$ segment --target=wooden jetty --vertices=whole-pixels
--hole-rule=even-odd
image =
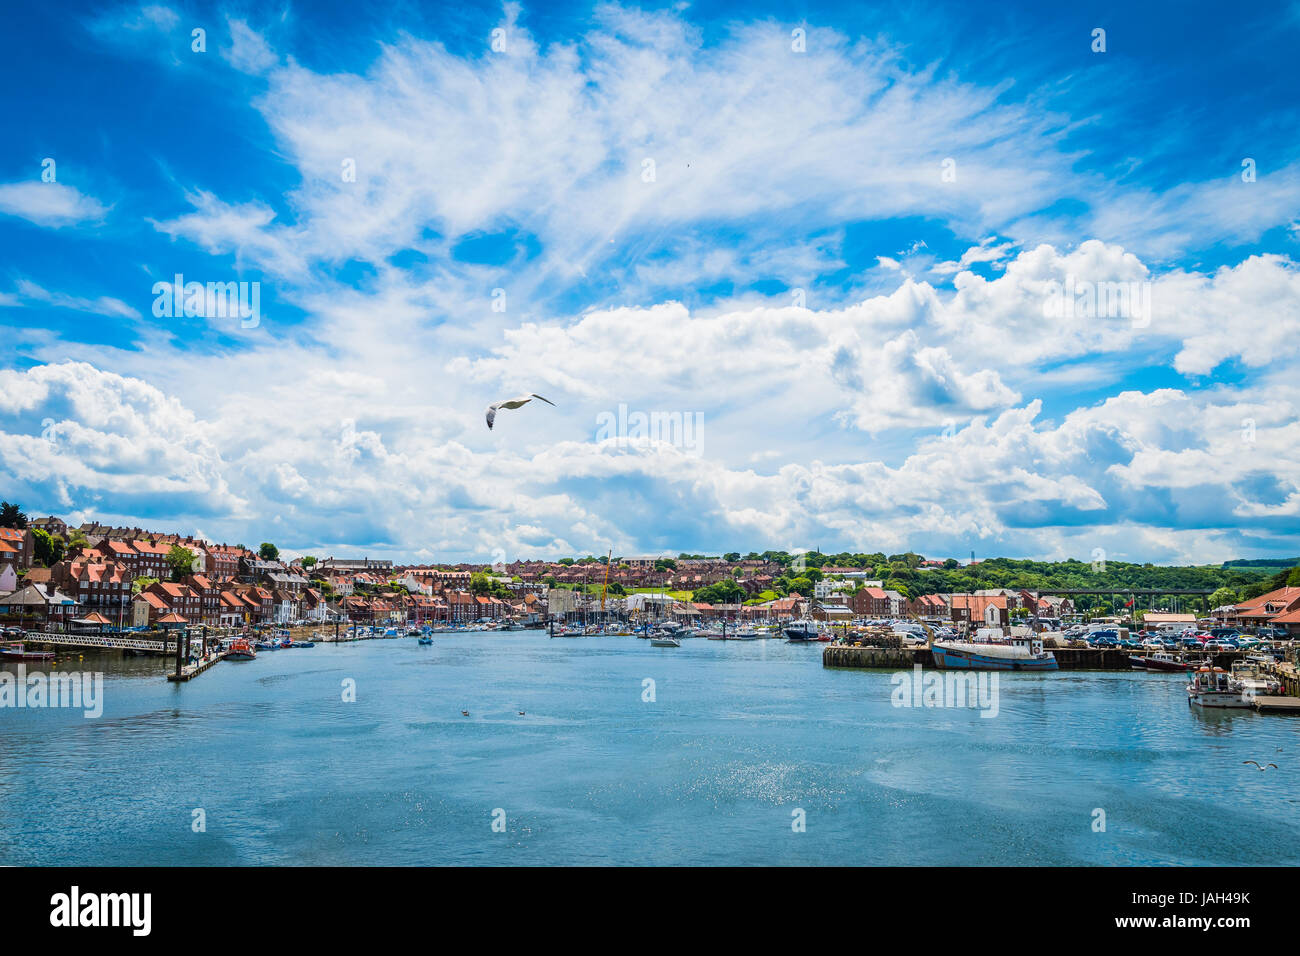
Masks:
[[[1257,711],[1263,713],[1300,713],[1300,697],[1276,696],[1258,696],[1253,699],[1252,704]]]
[[[186,682],[203,673],[227,656],[224,652],[194,664],[184,665],[180,671],[167,674],[168,681],[175,682]]]

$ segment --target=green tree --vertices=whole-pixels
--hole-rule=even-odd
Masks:
[[[735,562],[739,561],[741,557],[738,552],[729,552],[723,556],[724,560],[728,562]]]
[[[158,582],[159,579],[151,577],[140,576],[133,579],[132,584],[132,594],[135,595],[140,593],[149,587]]]
[[[172,581],[179,581],[186,575],[192,573],[195,556],[191,550],[180,545],[173,545],[169,550],[165,558],[166,563],[170,569]]]
[[[694,592],[692,598],[695,602],[713,604],[731,604],[740,603],[744,598],[746,592],[732,579],[728,578],[714,584],[705,586]]]
[[[262,542],[259,548],[259,555],[262,560],[267,561],[276,561],[280,558],[278,549],[274,544],[267,542]]]
[[[1238,603],[1239,599],[1235,590],[1227,587],[1220,587],[1211,594],[1209,598],[1210,607],[1214,608],[1226,605],[1234,605]]]
[[[301,564],[304,569],[309,569],[317,564],[318,560],[315,556],[305,555],[301,559]]]
[[[0,527],[16,529],[27,529],[27,517],[21,510],[18,504],[2,501],[0,505]]]
[[[805,597],[812,597],[814,592],[813,582],[806,576],[799,576],[789,580],[787,587],[788,592],[798,593]]]
[[[50,567],[62,558],[65,546],[62,538],[56,535],[52,535],[39,528],[33,530],[34,546],[34,557],[37,562],[46,567]]]
[[[911,599],[911,591],[909,585],[905,582],[896,578],[891,578],[884,582],[884,589],[896,591],[906,599]]]

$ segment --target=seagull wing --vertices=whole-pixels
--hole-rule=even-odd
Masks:
[[[1251,760],[1242,761],[1244,765],[1253,765],[1260,768],[1262,770],[1263,768],[1255,761]]]
[[[533,393],[530,397],[539,399],[549,404],[555,405],[556,404],[547,399],[542,396]]]
[[[1275,763],[1271,763],[1267,765],[1267,766],[1271,768],[1278,769],[1278,767]]]

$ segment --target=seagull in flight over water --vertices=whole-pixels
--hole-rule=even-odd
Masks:
[[[493,403],[486,410],[486,421],[490,431],[493,427],[498,409],[518,409],[535,398],[554,406],[553,402],[537,394],[531,394]]]
[[[1263,767],[1257,762],[1252,760],[1248,760],[1243,762],[1243,764],[1253,765],[1257,767],[1260,772],[1264,771],[1268,768],[1278,769],[1276,763],[1269,763]]]

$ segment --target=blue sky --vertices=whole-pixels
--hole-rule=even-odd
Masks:
[[[12,10],[0,60],[8,109],[0,155],[0,494],[34,512],[121,521],[304,552],[470,560],[573,554],[824,548],[991,555],[1190,561],[1296,554],[1300,524],[1300,387],[1293,373],[1300,348],[1300,109],[1295,96],[1300,5],[1088,4],[1054,11],[1044,4],[562,4],[425,6],[104,4]],[[193,314],[157,315],[158,287],[180,273],[187,282],[257,284],[256,321],[217,313],[209,296]],[[657,416],[663,429],[602,434],[598,422],[620,411]],[[482,419],[488,402],[531,391],[555,401],[502,412],[491,432]],[[1105,287],[1127,296],[1109,310],[1083,298],[1053,312],[1064,291]]]

